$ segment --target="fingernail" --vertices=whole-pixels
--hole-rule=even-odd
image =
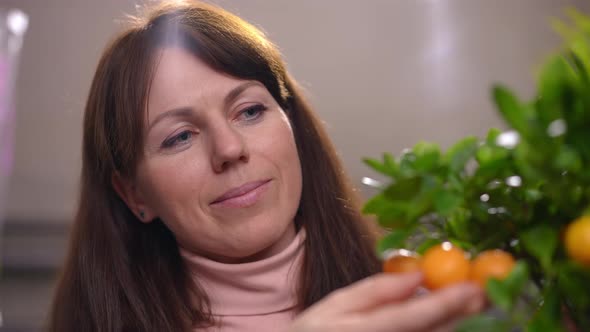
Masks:
[[[429,294],[430,292],[427,288],[423,287],[418,287],[415,292],[414,296],[417,297],[423,296]]]

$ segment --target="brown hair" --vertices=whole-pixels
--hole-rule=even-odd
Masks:
[[[259,30],[241,19],[219,8],[198,2],[172,2],[159,4],[149,9],[143,19],[135,19],[133,25],[118,36],[105,51],[97,67],[85,110],[80,202],[71,236],[69,252],[56,292],[49,324],[49,331],[188,331],[192,328],[213,323],[206,294],[193,281],[183,263],[174,235],[159,219],[147,224],[140,222],[115,192],[111,181],[114,174],[132,178],[141,158],[144,112],[159,48],[171,43],[182,45],[215,69],[236,77],[261,81],[288,114],[292,125],[302,167],[303,181],[302,197],[295,221],[297,228],[305,227],[307,235],[304,260],[299,287],[299,310],[305,309],[332,291],[375,273],[380,265],[373,251],[375,233],[360,215],[358,201],[344,175],[342,166],[319,120],[305,100],[296,83],[288,74],[278,51]]]

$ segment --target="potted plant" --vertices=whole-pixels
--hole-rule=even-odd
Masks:
[[[363,212],[373,215],[388,232],[379,242],[377,250],[384,255],[386,270],[403,271],[408,266],[423,270],[428,286],[434,289],[454,282],[477,279],[482,283],[496,312],[492,315],[488,313],[465,321],[460,329],[467,331],[510,331],[517,327],[528,331],[565,331],[569,328],[590,332],[590,18],[572,9],[567,12],[572,23],[556,22],[554,26],[566,40],[563,49],[548,60],[539,73],[536,96],[530,101],[521,100],[504,86],[493,86],[492,95],[497,109],[510,129],[504,132],[492,128],[485,138],[467,137],[442,152],[437,144],[420,142],[397,157],[385,153],[381,159],[365,159],[366,165],[390,178],[390,182],[365,204]]]

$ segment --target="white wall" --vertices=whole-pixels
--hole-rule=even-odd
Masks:
[[[295,77],[302,82],[326,124],[353,180],[361,188],[360,177],[372,174],[360,161],[363,156],[378,156],[384,151],[398,152],[420,140],[436,141],[445,146],[468,134],[483,135],[489,127],[501,125],[489,101],[488,92],[492,82],[504,82],[524,96],[530,96],[533,90],[533,69],[560,42],[549,26],[549,17],[559,15],[566,3],[588,9],[588,2],[572,0],[389,0],[346,1],[342,0],[218,0],[220,4],[262,27],[281,48]],[[134,0],[1,0],[0,7],[21,7],[31,16],[30,29],[24,45],[17,99],[18,115],[16,163],[8,201],[8,219],[50,222],[69,222],[75,207],[80,164],[81,126],[84,101],[101,49],[117,29],[116,20],[134,10]]]

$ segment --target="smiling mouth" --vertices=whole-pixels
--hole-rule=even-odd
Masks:
[[[227,207],[240,208],[252,206],[259,201],[261,197],[270,185],[271,179],[266,179],[268,180],[256,181],[247,183],[239,187],[231,189],[213,201],[210,205],[216,207]]]

